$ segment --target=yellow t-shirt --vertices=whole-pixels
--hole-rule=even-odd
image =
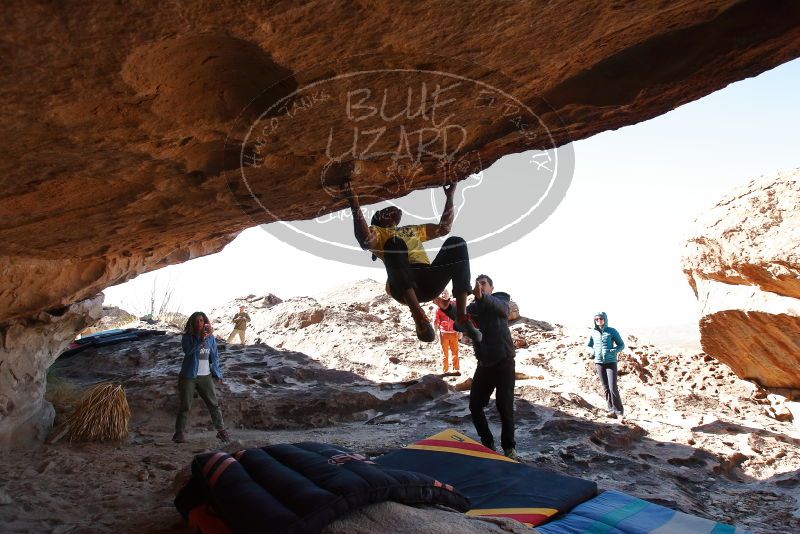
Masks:
[[[370,251],[382,260],[384,259],[383,248],[386,241],[392,237],[399,237],[404,241],[408,249],[410,263],[430,264],[430,261],[422,245],[423,242],[427,240],[426,229],[425,225],[412,225],[408,226],[384,228],[377,226],[370,226],[370,230],[376,235],[377,241],[377,248]]]

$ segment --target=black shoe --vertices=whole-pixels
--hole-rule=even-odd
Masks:
[[[416,325],[416,331],[417,337],[420,341],[427,342],[432,342],[436,340],[436,335],[433,327],[430,322],[426,321],[424,323]]]

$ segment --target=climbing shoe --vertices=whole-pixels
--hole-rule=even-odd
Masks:
[[[417,337],[420,341],[427,342],[432,342],[436,340],[436,335],[433,327],[430,322],[426,321],[416,325],[416,333]]]

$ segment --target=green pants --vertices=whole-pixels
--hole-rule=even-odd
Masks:
[[[213,424],[216,429],[220,430],[224,428],[223,418],[217,402],[213,380],[211,375],[204,375],[194,379],[184,378],[179,378],[178,383],[178,391],[180,406],[175,425],[177,431],[183,431],[185,427],[191,407],[195,389],[205,403],[211,415]]]

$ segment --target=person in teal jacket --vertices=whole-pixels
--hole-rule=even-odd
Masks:
[[[624,417],[624,411],[617,385],[617,354],[626,347],[621,336],[616,329],[608,326],[607,314],[603,311],[594,315],[594,327],[587,344],[592,351],[597,374],[603,386],[607,405],[608,416],[613,418]]]
[[[200,395],[211,415],[213,424],[217,431],[217,437],[224,442],[230,441],[230,436],[224,426],[222,414],[217,401],[214,385],[214,381],[222,382],[222,372],[219,365],[219,356],[215,337],[213,335],[213,328],[206,314],[198,311],[192,314],[187,321],[182,339],[182,347],[184,354],[178,381],[178,389],[180,406],[176,420],[173,441],[180,444],[186,441],[185,429],[195,390]]]

